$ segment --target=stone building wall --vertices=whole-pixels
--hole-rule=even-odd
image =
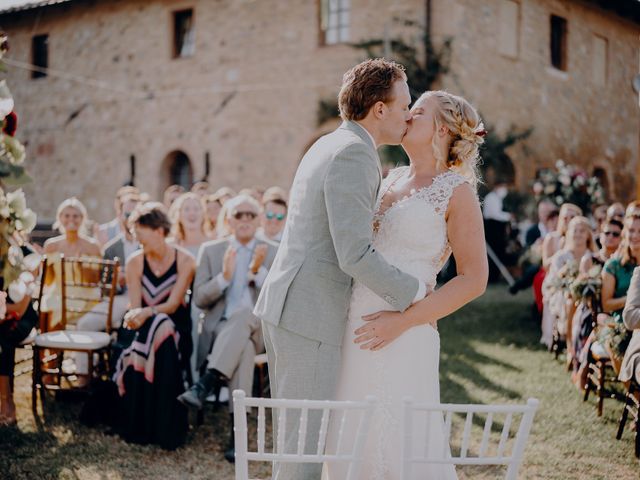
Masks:
[[[169,158],[174,151],[182,151],[191,159],[195,181],[204,176],[204,152],[210,152],[212,186],[289,185],[302,153],[312,140],[335,125],[335,121],[318,128],[316,118],[318,100],[337,94],[343,71],[363,58],[363,53],[345,45],[319,46],[317,0],[77,0],[54,6],[0,16],[0,26],[11,35],[10,59],[29,63],[32,34],[49,33],[49,77],[33,80],[27,70],[10,65],[9,80],[20,119],[19,137],[27,143],[29,169],[36,181],[27,188],[30,204],[46,219],[51,219],[59,202],[73,194],[85,202],[92,216],[101,222],[111,217],[113,192],[129,178],[129,155],[135,154],[137,161],[136,184],[157,198],[166,185]],[[632,197],[638,154],[639,108],[629,83],[637,67],[639,25],[577,1],[522,0],[519,50],[516,58],[502,56],[497,34],[502,0],[432,0],[432,30],[437,41],[453,35],[452,73],[441,81],[443,88],[469,97],[497,130],[503,131],[511,125],[536,127],[526,146],[515,148],[512,153],[520,185],[524,187],[538,166],[561,158],[607,169],[616,195]],[[396,16],[425,21],[425,0],[351,0],[350,36],[353,41],[397,33],[389,18]],[[554,72],[548,61],[549,12],[565,15],[569,23],[569,72]],[[172,58],[172,11],[194,8],[195,54],[188,58]],[[590,35],[595,31],[609,40],[608,78],[605,87],[595,87],[590,78]]]

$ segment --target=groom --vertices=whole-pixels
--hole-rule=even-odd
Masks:
[[[426,294],[426,286],[413,277],[388,264],[372,245],[373,214],[382,177],[376,147],[386,144],[399,144],[407,130],[411,99],[403,66],[382,59],[364,61],[345,73],[339,96],[340,115],[344,121],[338,129],[316,141],[301,161],[291,189],[288,218],[278,252],[253,312],[263,320],[263,330],[268,359],[272,396],[277,398],[326,400],[334,397],[341,357],[341,345],[347,319],[353,279],[362,283],[399,311],[403,311]],[[273,480],[315,480],[320,478],[321,464],[275,464]],[[305,452],[315,452],[318,440],[319,417],[310,417]],[[285,453],[293,453],[297,444],[297,421],[288,417]]]

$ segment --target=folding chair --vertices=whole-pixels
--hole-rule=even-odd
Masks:
[[[89,390],[95,373],[108,374],[111,324],[113,300],[117,285],[119,264],[117,257],[114,261],[88,257],[61,257],[61,266],[59,278],[54,279],[60,285],[61,315],[60,330],[50,331],[46,315],[42,311],[42,291],[48,266],[46,257],[43,262],[44,273],[42,278],[38,302],[38,311],[40,315],[40,333],[36,336],[33,346],[33,368],[32,405],[35,412],[37,401],[37,392],[40,391],[43,407],[45,398],[44,391],[65,389],[76,390]],[[66,351],[79,352],[88,355],[88,370],[86,374],[74,372],[64,372],[63,367],[64,355]],[[75,323],[83,315],[88,313],[105,316],[105,332],[74,330]],[[72,384],[69,377],[79,378],[84,377],[88,379],[86,386],[79,388]],[[98,362],[94,366],[94,355],[98,355]],[[100,304],[105,308],[93,308]]]
[[[637,397],[640,392],[640,385],[634,377],[631,380],[625,396],[624,406],[616,435],[616,439],[621,440],[627,420],[630,414],[632,419],[633,434],[634,438],[634,451],[636,458],[640,458],[640,402]]]
[[[492,405],[426,404],[414,403],[411,398],[404,398],[403,406],[402,480],[413,479],[412,470],[417,464],[485,465],[507,465],[506,480],[515,480],[522,461],[526,443],[539,401],[535,399],[529,399],[526,405]],[[414,435],[416,425],[420,424],[420,419],[424,417],[427,433],[434,414],[444,415],[444,445],[438,445],[437,449],[429,445],[428,436],[421,454],[415,454]],[[458,455],[452,455],[450,447],[452,436],[452,423],[454,414],[465,414]],[[482,436],[479,445],[472,441],[471,429],[474,414],[486,414]],[[492,426],[496,416],[506,415],[497,446],[492,438]],[[520,416],[519,426],[514,437],[510,440],[510,433],[515,414]]]
[[[233,393],[234,406],[235,458],[235,480],[248,480],[248,461],[291,463],[313,463],[336,462],[348,465],[348,472],[345,480],[354,480],[358,477],[362,464],[364,446],[371,421],[374,408],[377,401],[375,397],[368,397],[364,402],[344,401],[321,401],[255,398],[247,398],[244,391],[236,390]],[[342,444],[343,428],[338,432],[336,454],[325,453],[330,416],[341,414],[339,424],[343,427],[348,412],[354,412],[360,415],[355,441],[350,451],[345,452]],[[286,453],[284,448],[286,442],[285,435],[288,411],[292,416],[299,409],[299,427],[297,431],[297,453]],[[318,439],[313,453],[305,453],[309,414],[314,411],[322,414]],[[270,452],[265,448],[266,424],[266,408],[277,412],[277,440]],[[248,442],[247,407],[258,407],[257,426],[257,449],[250,452]]]

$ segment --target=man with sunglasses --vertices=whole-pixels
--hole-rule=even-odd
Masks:
[[[252,312],[258,294],[276,254],[277,246],[269,241],[256,238],[261,205],[249,195],[237,195],[225,204],[227,214],[226,219],[231,235],[225,238],[211,241],[202,245],[199,252],[193,290],[193,302],[203,311],[204,321],[198,342],[197,367],[203,367],[206,359],[207,372],[186,392],[178,397],[179,401],[194,408],[200,408],[209,392],[222,383],[229,382],[230,390],[241,389],[248,393],[252,392],[255,355],[264,351],[264,346],[260,321]],[[225,457],[229,461],[234,461],[233,436],[233,427]],[[233,426],[233,404],[229,402],[230,418]]]
[[[615,254],[619,247],[621,242],[621,236],[623,228],[623,223],[616,219],[610,218],[605,221],[602,226],[602,229],[599,235],[599,242],[601,247],[596,256],[603,262],[610,258],[614,254]]]
[[[264,208],[261,217],[261,223],[262,227],[258,233],[258,237],[267,239],[273,242],[280,243],[282,236],[284,230],[287,212],[287,204],[284,198],[274,196],[263,202]]]

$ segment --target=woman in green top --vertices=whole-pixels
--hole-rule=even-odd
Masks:
[[[612,353],[612,360],[616,366],[624,354],[630,338],[630,332],[627,331],[622,322],[622,311],[625,305],[627,292],[634,269],[640,260],[640,216],[633,215],[625,217],[623,236],[619,254],[605,262],[602,274],[602,285],[601,300],[603,311],[611,316],[614,323],[603,328],[598,335],[598,340]]]

